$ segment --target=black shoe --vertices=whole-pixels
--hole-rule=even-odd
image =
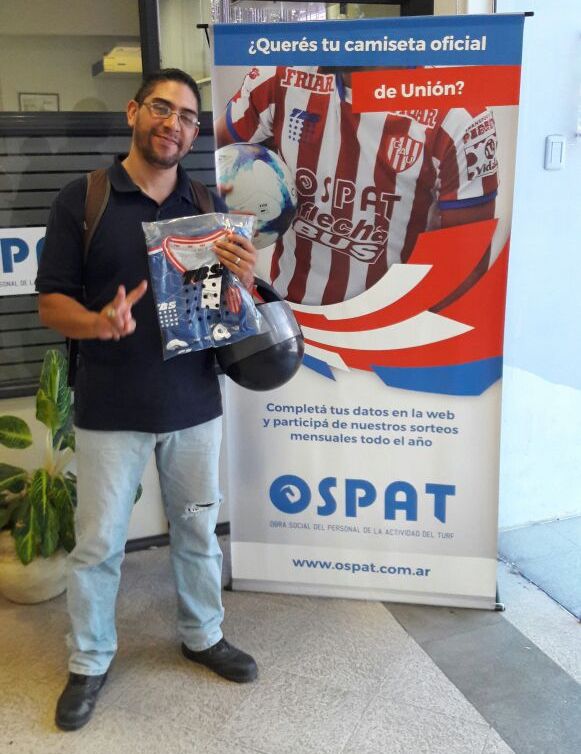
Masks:
[[[192,651],[186,645],[182,643],[182,653],[187,659],[197,663],[203,665],[228,680],[240,683],[253,681],[257,677],[258,669],[255,661],[251,656],[232,646],[224,638],[208,649],[198,652]]]
[[[104,684],[107,677],[107,673],[100,675],[90,676],[70,673],[68,682],[58,701],[57,705],[55,722],[60,729],[68,731],[79,729],[88,722],[94,710],[98,694]]]

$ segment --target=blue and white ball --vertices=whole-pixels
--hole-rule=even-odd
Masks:
[[[244,143],[237,143],[220,148],[216,154],[217,173],[218,185],[231,186],[232,190],[223,197],[230,211],[242,211],[251,212],[256,215],[258,235],[252,241],[257,249],[264,248],[272,244],[287,231],[296,213],[297,201],[297,192],[293,177],[288,167],[277,154],[261,145]]]

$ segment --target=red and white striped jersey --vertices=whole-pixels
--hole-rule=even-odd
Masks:
[[[340,73],[326,73],[320,68],[266,67],[252,69],[227,107],[226,122],[233,142],[264,142],[280,154],[295,176],[299,202],[297,214],[290,229],[276,244],[270,275],[275,286],[289,301],[311,304],[331,304],[354,297],[370,287],[383,276],[391,264],[407,261],[420,232],[438,227],[440,210],[468,207],[493,200],[497,190],[496,127],[490,111],[474,113],[462,108],[354,114],[351,105],[351,90],[345,87]]]

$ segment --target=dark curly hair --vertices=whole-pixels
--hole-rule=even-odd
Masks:
[[[141,105],[155,87],[157,83],[165,81],[176,81],[184,84],[189,87],[195,96],[199,107],[201,107],[201,95],[197,84],[191,76],[182,70],[175,68],[166,68],[148,74],[143,80],[133,99]]]

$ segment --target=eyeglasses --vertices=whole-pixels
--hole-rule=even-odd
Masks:
[[[195,115],[187,112],[181,112],[177,110],[173,110],[169,105],[161,102],[154,101],[154,102],[142,102],[150,111],[153,117],[165,120],[175,114],[178,118],[178,122],[183,126],[192,129],[199,128],[200,123]]]

